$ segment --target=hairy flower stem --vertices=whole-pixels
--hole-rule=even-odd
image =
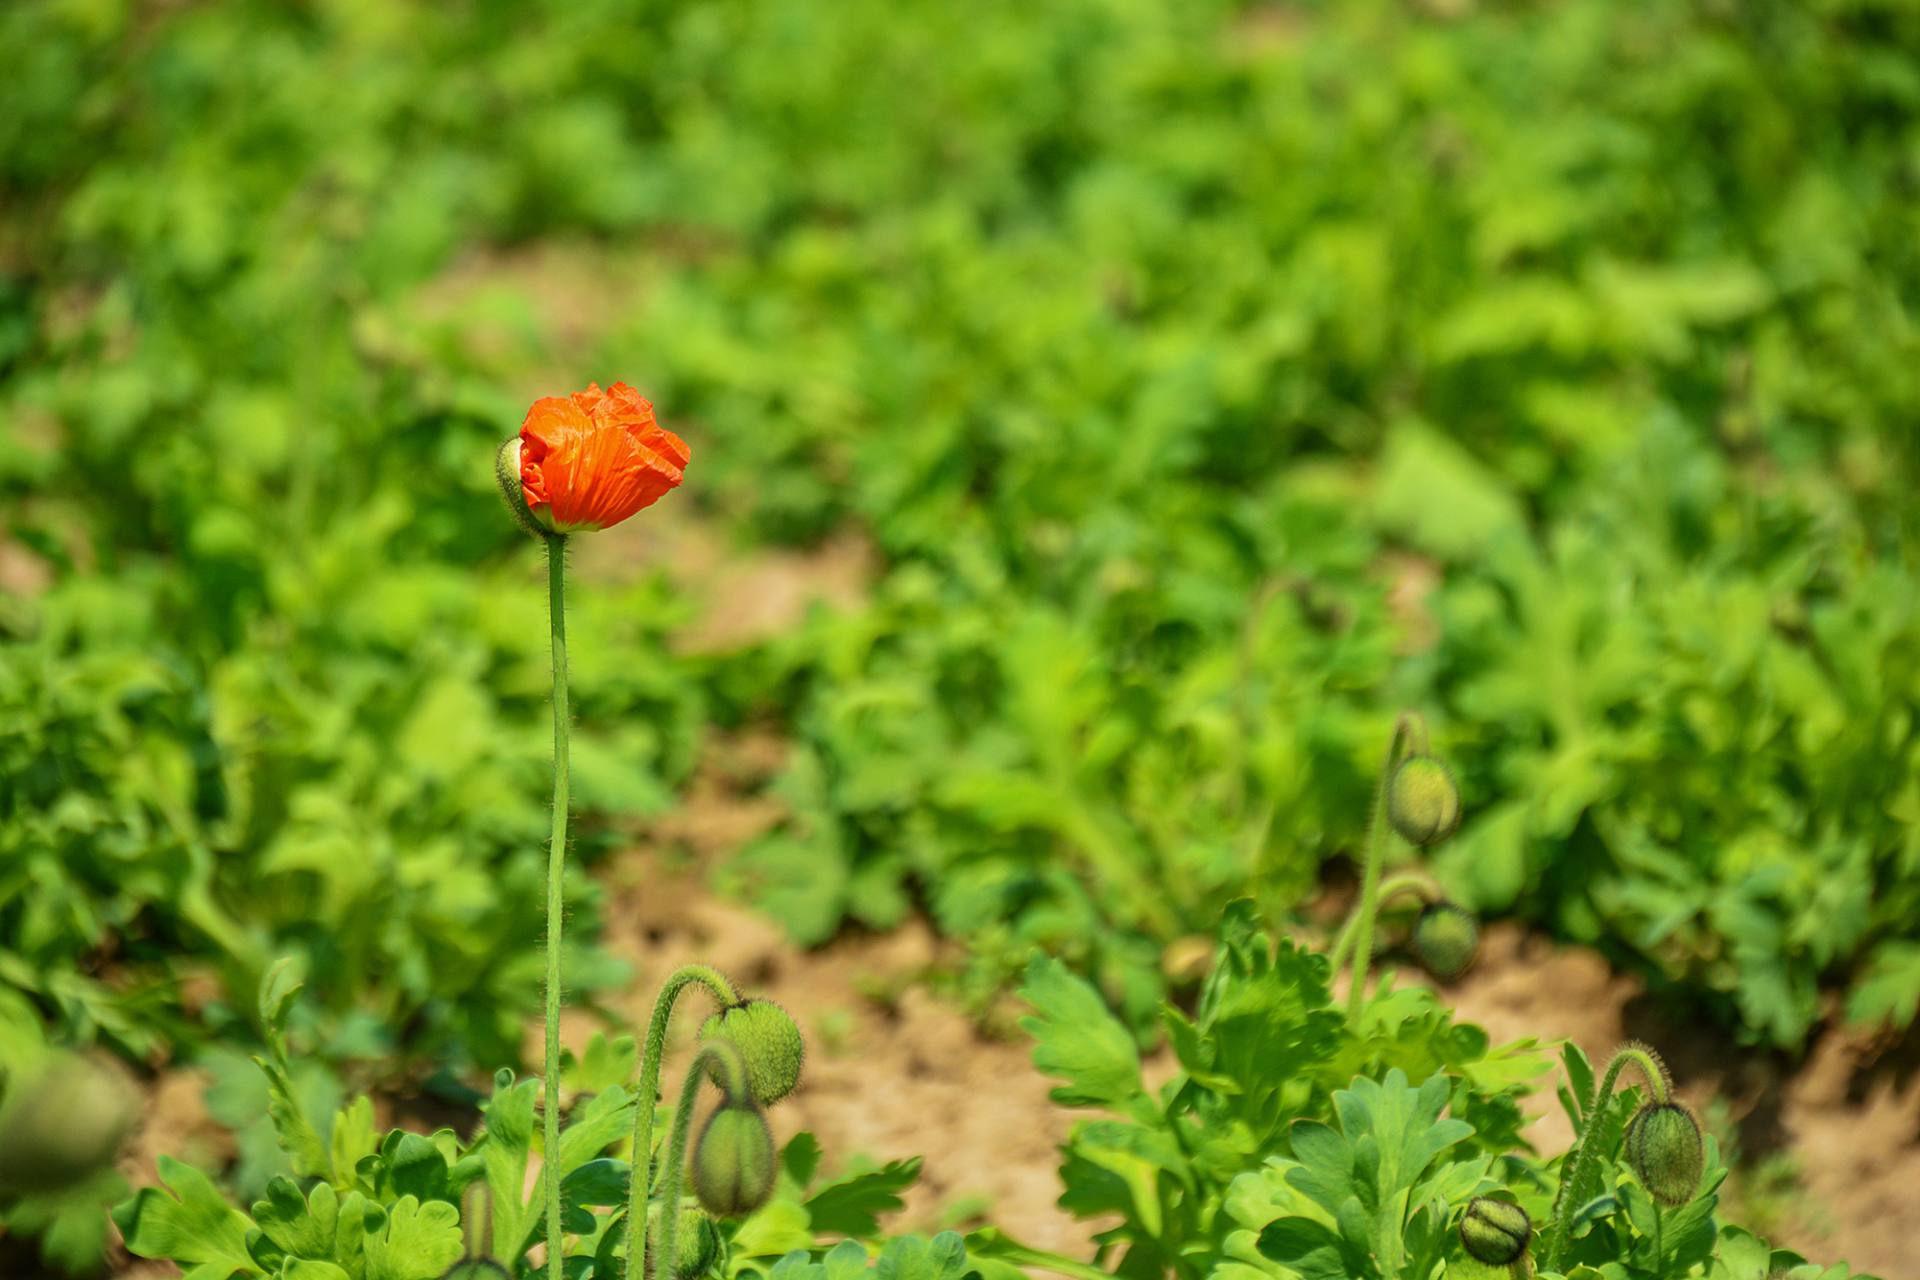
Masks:
[[[667,1165],[663,1177],[662,1209],[661,1280],[671,1280],[677,1257],[679,1213],[692,1120],[700,1083],[717,1068],[722,1078],[722,1093],[730,1100],[744,1096],[747,1090],[746,1062],[738,1049],[728,1040],[716,1038],[706,1042],[688,1070],[677,1104],[669,1142]],[[644,1274],[629,1263],[628,1280],[645,1280]],[[645,1226],[643,1212],[642,1239]]]
[[[1374,924],[1380,903],[1381,875],[1388,823],[1386,810],[1388,790],[1395,767],[1408,749],[1424,753],[1428,744],[1424,720],[1415,713],[1404,713],[1397,719],[1377,787],[1369,826],[1368,843],[1359,910],[1355,918],[1354,962],[1348,1001],[1349,1022],[1357,1022],[1362,1005],[1372,953]]]
[[[1408,871],[1385,877],[1380,884],[1377,896],[1377,908],[1382,911],[1398,896],[1410,894],[1419,898],[1424,906],[1445,901],[1445,896],[1438,886],[1422,872]],[[1357,910],[1346,922],[1337,938],[1331,954],[1331,972],[1337,974],[1350,956],[1358,933],[1360,914]]]
[[[1570,1243],[1573,1218],[1578,1209],[1575,1190],[1589,1180],[1599,1159],[1598,1144],[1591,1140],[1622,1072],[1629,1066],[1636,1068],[1646,1080],[1653,1101],[1661,1105],[1668,1100],[1671,1087],[1663,1064],[1650,1048],[1634,1042],[1618,1048],[1608,1065],[1592,1105],[1585,1109],[1585,1123],[1562,1167],[1563,1173],[1540,1250],[1543,1258],[1559,1263],[1561,1253]]]
[[[626,1239],[627,1275],[635,1280],[644,1279],[647,1244],[646,1216],[651,1190],[651,1145],[657,1095],[668,1028],[677,997],[690,985],[703,984],[723,1008],[740,1002],[736,992],[725,977],[709,966],[694,964],[677,969],[662,986],[656,1000],[640,1060],[640,1076],[634,1100],[635,1110]]]
[[[543,1168],[546,1194],[547,1261],[548,1280],[562,1280],[564,1270],[560,1154],[560,1056],[559,1013],[562,1000],[562,930],[564,864],[569,804],[570,712],[569,708],[564,601],[565,544],[563,535],[547,535],[553,692],[554,756],[554,791],[547,879],[547,953],[546,957]]]

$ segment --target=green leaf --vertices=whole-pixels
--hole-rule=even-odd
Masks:
[[[258,997],[258,1011],[261,1023],[272,1041],[277,1044],[283,1034],[288,1012],[305,983],[304,965],[296,956],[282,956],[272,964],[261,980]]]
[[[782,1152],[782,1166],[790,1180],[803,1191],[811,1184],[822,1158],[822,1149],[812,1133],[802,1130],[789,1140]]]
[[[958,1233],[945,1230],[929,1240],[916,1235],[902,1236],[889,1241],[874,1265],[875,1280],[960,1280],[966,1273],[967,1256],[964,1241]]]
[[[321,1181],[304,1197],[291,1178],[280,1176],[269,1181],[265,1197],[252,1205],[252,1217],[267,1238],[287,1254],[299,1257],[326,1259],[333,1256],[340,1209],[333,1186]]]
[[[1052,1089],[1050,1097],[1068,1107],[1099,1107],[1124,1114],[1138,1109],[1145,1100],[1137,1049],[1132,1034],[1108,1010],[1096,991],[1054,958],[1035,956],[1020,994],[1036,1012],[1021,1019],[1021,1025],[1036,1041],[1032,1060],[1039,1071],[1067,1082]]]
[[[815,1233],[867,1237],[878,1234],[878,1217],[904,1207],[900,1193],[917,1181],[922,1165],[921,1158],[891,1161],[879,1170],[850,1176],[828,1184],[808,1198],[804,1205]]]
[[[234,1275],[264,1275],[247,1251],[248,1218],[222,1198],[206,1174],[164,1155],[158,1158],[159,1176],[166,1189],[147,1187],[114,1209],[112,1216],[130,1251],[141,1257],[174,1261],[187,1267],[187,1280],[227,1280]]]
[[[464,1254],[464,1243],[459,1226],[459,1210],[445,1201],[421,1202],[412,1196],[405,1196],[388,1208],[384,1230],[369,1231],[365,1241],[365,1280],[436,1280]]]
[[[1329,1227],[1307,1218],[1291,1217],[1272,1223],[1260,1232],[1258,1247],[1261,1253],[1295,1272],[1304,1280],[1366,1280],[1382,1273],[1362,1249]]]
[[[296,1175],[314,1177],[331,1177],[334,1172],[329,1148],[305,1116],[291,1080],[278,1061],[256,1056],[253,1060],[266,1077],[268,1084],[267,1111],[281,1147]]]
[[[482,1151],[491,1206],[491,1254],[497,1258],[517,1259],[532,1229],[534,1216],[526,1187],[535,1111],[535,1097],[540,1085],[535,1079],[514,1083],[511,1071],[496,1074],[495,1093],[484,1111],[486,1116]]]

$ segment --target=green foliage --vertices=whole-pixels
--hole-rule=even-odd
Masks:
[[[1541,1237],[1561,1181],[1577,1172],[1566,1155],[1544,1160],[1519,1140],[1516,1103],[1544,1063],[1532,1041],[1489,1050],[1483,1033],[1450,1021],[1425,991],[1395,992],[1386,980],[1352,1023],[1328,999],[1323,958],[1261,935],[1243,902],[1228,911],[1216,960],[1192,1022],[1168,1009],[1168,1038],[1183,1068],[1153,1099],[1139,1083],[1125,1029],[1081,980],[1053,961],[1038,960],[1027,988],[1036,1061],[1067,1081],[1055,1096],[1067,1106],[1094,1106],[1120,1117],[1079,1123],[1064,1149],[1062,1207],[1082,1216],[1118,1216],[1093,1267],[1023,1245],[990,1228],[972,1237],[976,1258],[1042,1268],[1077,1277],[1208,1277],[1212,1280],[1426,1280],[1437,1273],[1626,1280],[1813,1275],[1845,1280],[1845,1266],[1823,1271],[1714,1218],[1725,1169],[1711,1140],[1698,1153],[1692,1176],[1663,1185],[1664,1203],[1639,1180],[1629,1120],[1641,1107],[1637,1089],[1619,1090],[1598,1108],[1593,1067],[1576,1046],[1564,1045],[1558,1094],[1574,1126],[1599,1157],[1572,1196],[1572,1229],[1564,1243]]]
[[[872,580],[853,604],[766,635],[703,640],[684,629],[728,587],[617,538],[576,617],[574,762],[584,864],[672,801],[707,724],[772,726],[793,746],[774,788],[786,818],[719,874],[809,942],[925,910],[968,950],[962,988],[986,998],[1045,949],[1118,1006],[1117,1020],[1053,1010],[1097,1039],[1051,1038],[1067,1086],[1148,1131],[1173,1124],[1114,1045],[1185,1034],[1186,1116],[1232,1117],[1228,1151],[1281,1141],[1272,1125],[1376,1066],[1421,1082],[1472,1057],[1473,1034],[1407,992],[1377,999],[1309,1085],[1260,1087],[1243,1115],[1202,1025],[1163,1015],[1163,956],[1246,892],[1278,923],[1360,839],[1371,756],[1397,706],[1433,712],[1471,820],[1435,866],[1466,907],[1541,923],[1706,1004],[1745,1040],[1802,1046],[1835,987],[1853,1020],[1909,1026],[1920,1006],[1920,544],[1912,162],[1920,138],[1916,16],[1895,4],[1415,6],[1384,0],[1286,10],[1234,0],[1075,0],[991,9],[947,0],[544,0],[463,10],[367,3],[169,5],[28,0],[0,7],[9,96],[0,135],[0,975],[54,1043],[106,1041],[138,1059],[205,1053],[221,1078],[264,1041],[250,998],[271,956],[301,956],[313,1002],[295,1013],[314,1055],[386,1078],[512,1063],[536,995],[547,745],[541,596],[519,536],[490,496],[486,462],[533,395],[619,375],[643,384],[697,448],[687,520],[745,554],[851,536],[871,547]],[[585,874],[569,885],[576,990],[621,976],[591,949],[600,903]],[[279,1109],[286,1168],[347,1170],[309,1095],[307,1136]],[[1295,1012],[1259,1014],[1323,1046],[1306,997]],[[281,1096],[319,1092],[267,1053]],[[255,1127],[248,1178],[283,1159]]]
[[[870,1276],[875,1280],[960,1280],[969,1274],[964,1242],[956,1232],[942,1232],[930,1241],[914,1235],[891,1240],[877,1258],[870,1261],[866,1249],[854,1240],[843,1241],[816,1259],[809,1252],[797,1251],[779,1259],[768,1274],[771,1280],[862,1280]]]
[[[160,1159],[162,1186],[142,1188],[112,1212],[131,1254],[181,1264],[190,1280],[272,1277],[276,1280],[437,1280],[463,1259],[523,1278],[545,1273],[527,1258],[543,1240],[541,1187],[529,1175],[537,1150],[539,1083],[499,1071],[476,1134],[465,1140],[448,1127],[426,1135],[401,1128],[375,1133],[369,1101],[361,1097],[320,1123],[285,1086],[284,1062],[261,1059],[284,1163],[296,1172],[274,1176],[247,1212],[233,1206],[206,1173],[164,1155]],[[770,1202],[741,1221],[696,1223],[699,1233],[683,1233],[683,1278],[732,1275],[744,1265],[804,1272],[808,1258],[844,1238],[830,1266],[838,1275],[861,1242],[883,1240],[877,1216],[896,1209],[920,1170],[918,1160],[820,1178],[820,1148],[803,1132],[780,1154],[780,1185]],[[573,1097],[558,1151],[570,1280],[624,1280],[620,1245],[629,1194],[630,1152],[623,1152],[634,1102],[618,1084]],[[958,1236],[946,1235],[931,1243],[911,1237],[888,1241],[876,1265],[882,1280],[953,1280],[965,1271]],[[276,1058],[284,1053],[284,1026],[299,987],[283,963],[265,982],[261,1000]],[[698,1216],[696,1203],[683,1198],[679,1212]]]
[[[1250,901],[1233,904],[1221,927],[1219,954],[1192,1017],[1169,1005],[1162,1009],[1163,1028],[1182,1070],[1155,1095],[1144,1086],[1131,1035],[1088,984],[1051,959],[1036,960],[1023,993],[1036,1012],[1024,1023],[1035,1038],[1035,1066],[1065,1081],[1053,1094],[1063,1105],[1098,1108],[1111,1116],[1079,1124],[1064,1150],[1062,1207],[1080,1217],[1120,1216],[1122,1223],[1098,1236],[1105,1248],[1122,1251],[1112,1265],[1121,1276],[1205,1276],[1223,1255],[1250,1248],[1244,1198],[1260,1196],[1240,1180],[1259,1177],[1278,1157],[1301,1154],[1302,1124],[1342,1115],[1377,1114],[1381,1134],[1419,1145],[1441,1132],[1449,1146],[1471,1138],[1456,1167],[1485,1169],[1489,1159],[1518,1143],[1520,1081],[1547,1066],[1528,1043],[1492,1052],[1479,1029],[1456,1023],[1424,990],[1377,991],[1358,1026],[1350,1026],[1330,999],[1326,958],[1264,934]],[[1373,1072],[1404,1090],[1410,1075],[1420,1080],[1420,1121],[1373,1106],[1371,1078],[1353,1086],[1367,1096],[1359,1103],[1342,1104],[1336,1095],[1361,1072]],[[995,1234],[975,1249],[982,1256],[1054,1265],[1033,1251]],[[1429,1122],[1449,1103],[1457,1117],[1438,1130]],[[1397,1155],[1379,1166],[1394,1179],[1405,1162]],[[1477,1173],[1461,1194],[1479,1190]],[[1254,1236],[1273,1219],[1251,1225]]]

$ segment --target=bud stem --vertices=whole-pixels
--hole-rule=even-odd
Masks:
[[[1384,910],[1395,897],[1407,894],[1417,896],[1425,906],[1446,901],[1445,895],[1433,881],[1422,872],[1406,871],[1384,878],[1379,887],[1377,901],[1378,909]],[[1357,933],[1359,917],[1357,911],[1345,924],[1337,938],[1331,956],[1332,972],[1337,973],[1350,956]]]
[[[1654,1103],[1663,1105],[1670,1096],[1671,1086],[1663,1063],[1651,1049],[1637,1042],[1621,1046],[1611,1058],[1592,1105],[1585,1109],[1585,1123],[1562,1166],[1563,1174],[1541,1247],[1542,1257],[1558,1264],[1560,1252],[1570,1243],[1573,1217],[1578,1208],[1575,1189],[1590,1179],[1600,1156],[1592,1136],[1622,1072],[1629,1066],[1635,1067],[1645,1079]]]
[[[547,880],[547,954],[545,1002],[545,1097],[543,1160],[547,1207],[547,1269],[549,1280],[562,1280],[564,1270],[560,1156],[560,1056],[559,1013],[562,1000],[562,930],[564,865],[569,803],[570,719],[564,607],[565,544],[562,535],[547,536],[549,578],[554,740],[554,792]]]
[[[731,1041],[715,1038],[706,1042],[689,1068],[678,1100],[669,1141],[668,1161],[663,1180],[661,1252],[665,1267],[661,1280],[671,1280],[677,1257],[677,1240],[686,1156],[695,1106],[701,1081],[717,1066],[724,1080],[722,1090],[729,1101],[746,1095],[748,1087],[745,1059]],[[645,1280],[644,1274],[629,1263],[627,1280]],[[644,1205],[640,1230],[644,1239]]]
[[[723,1008],[739,1003],[737,993],[725,977],[710,966],[691,964],[674,971],[662,986],[654,1006],[640,1061],[640,1077],[636,1092],[626,1241],[627,1275],[634,1280],[644,1280],[647,1243],[646,1211],[651,1192],[651,1143],[660,1076],[668,1028],[676,1000],[689,985],[702,984]]]
[[[1354,932],[1354,962],[1348,1001],[1348,1022],[1357,1022],[1362,1005],[1372,953],[1374,924],[1381,900],[1381,872],[1385,849],[1385,829],[1388,825],[1386,812],[1388,788],[1396,766],[1407,751],[1424,752],[1427,744],[1425,721],[1416,713],[1408,712],[1398,717],[1377,786],[1370,823],[1360,905],[1350,927]],[[1335,973],[1342,956],[1336,949]]]

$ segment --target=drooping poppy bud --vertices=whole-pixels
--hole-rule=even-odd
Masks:
[[[676,1257],[673,1269],[674,1280],[692,1280],[707,1273],[719,1258],[722,1246],[721,1237],[713,1221],[698,1208],[682,1206],[674,1244]],[[655,1201],[648,1208],[649,1256],[658,1260],[664,1247],[662,1205]]]
[[[1435,977],[1450,982],[1465,974],[1476,958],[1479,933],[1478,922],[1472,913],[1454,903],[1442,901],[1425,906],[1414,924],[1411,947],[1422,966]]]
[[[1451,772],[1440,760],[1428,755],[1412,755],[1403,760],[1394,771],[1388,787],[1387,812],[1390,823],[1402,837],[1417,846],[1429,846],[1447,838],[1457,829],[1461,818],[1461,802]]]
[[[753,1212],[766,1203],[774,1188],[776,1169],[774,1141],[765,1118],[758,1108],[745,1101],[728,1101],[711,1114],[697,1139],[691,1163],[692,1182],[701,1206],[717,1217],[739,1217]]]
[[[1527,1213],[1516,1204],[1486,1196],[1479,1196],[1471,1200],[1459,1228],[1463,1247],[1474,1260],[1496,1266],[1506,1266],[1519,1260],[1527,1249],[1532,1233],[1532,1225]]]
[[[605,391],[592,382],[583,392],[537,400],[528,411],[517,438],[504,446],[495,460],[503,492],[516,519],[532,522],[537,528],[561,534],[609,528],[651,505],[682,482],[691,454],[684,440],[656,423],[652,405],[628,384],[618,381]]]
[[[790,1015],[778,1004],[761,998],[749,998],[710,1017],[701,1029],[703,1038],[721,1036],[730,1040],[739,1050],[746,1066],[749,1090],[754,1102],[765,1108],[788,1096],[798,1085],[804,1060],[805,1044],[799,1029]],[[712,1074],[715,1081],[725,1087],[722,1074],[717,1066]]]
[[[1697,1192],[1704,1170],[1704,1144],[1699,1125],[1689,1109],[1677,1102],[1645,1103],[1630,1120],[1623,1136],[1624,1153],[1640,1182],[1657,1201],[1672,1208],[1689,1204]]]

